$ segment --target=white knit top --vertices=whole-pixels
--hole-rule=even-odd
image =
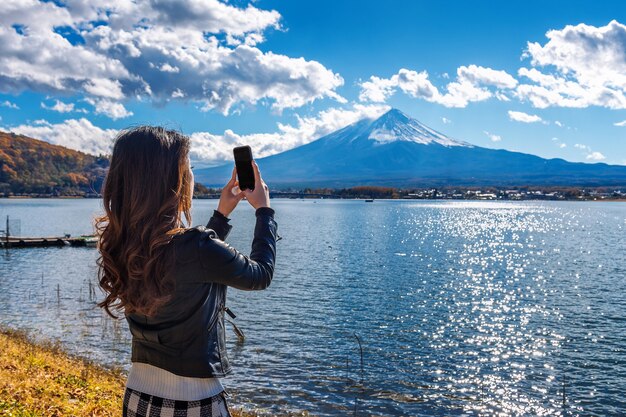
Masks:
[[[133,362],[127,380],[126,387],[138,391],[151,395],[174,400],[191,401],[199,400],[215,396],[224,390],[219,378],[197,378],[180,376],[152,365],[138,362]]]

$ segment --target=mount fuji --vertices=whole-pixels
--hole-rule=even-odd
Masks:
[[[271,189],[283,189],[289,187],[347,187],[359,185],[380,185],[402,187],[418,187],[456,185],[491,185],[498,186],[521,185],[626,185],[626,166],[569,162],[562,159],[546,159],[523,153],[479,147],[463,141],[453,139],[428,127],[397,109],[391,109],[377,119],[364,119],[302,146],[274,155],[257,160],[264,179]],[[230,176],[233,164],[229,163],[221,166],[196,170],[194,175],[197,182],[210,186],[223,186]]]

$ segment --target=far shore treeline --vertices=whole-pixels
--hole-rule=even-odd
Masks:
[[[100,198],[100,192],[109,164],[108,155],[95,156],[24,136],[11,133],[0,132],[0,197],[18,198],[31,197],[77,197]],[[368,185],[345,188],[295,188],[271,190],[272,198],[336,198],[359,199],[467,199],[490,200],[523,200],[534,199],[557,200],[626,200],[626,183],[622,186],[597,186],[591,187],[541,186],[520,184],[516,186],[448,186],[416,188],[408,188]],[[208,188],[197,182],[194,188],[194,198],[219,198],[221,190],[217,188]]]
[[[524,185],[526,186],[501,188],[497,187],[445,187],[439,188],[405,189],[392,187],[370,186],[359,186],[339,189],[329,188],[310,188],[270,191],[271,198],[306,199],[430,199],[453,200],[559,200],[578,201],[617,200],[626,201],[626,187],[593,187],[589,188],[571,187],[541,187]],[[92,192],[75,192],[71,189],[50,194],[34,193],[0,193],[0,198],[100,198],[100,195]],[[194,199],[219,199],[222,189],[210,188],[196,183],[194,189]]]

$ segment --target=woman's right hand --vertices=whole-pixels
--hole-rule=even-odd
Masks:
[[[267,186],[262,179],[258,166],[253,159],[252,164],[255,180],[255,186],[254,190],[249,190],[247,189],[243,191],[247,200],[253,208],[257,209],[261,207],[270,207],[270,201],[269,190]]]
[[[232,175],[229,181],[222,190],[217,210],[221,213],[227,218],[235,208],[241,199],[243,199],[246,195],[242,192],[233,192],[236,188],[238,191],[238,183],[236,175],[236,167],[233,167]]]

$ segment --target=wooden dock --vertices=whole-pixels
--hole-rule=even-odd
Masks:
[[[93,235],[82,235],[78,237],[71,237],[69,234],[62,237],[22,237],[12,236],[0,238],[0,248],[8,248],[37,247],[62,247],[66,246],[83,247],[95,247],[98,239]]]

